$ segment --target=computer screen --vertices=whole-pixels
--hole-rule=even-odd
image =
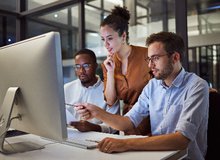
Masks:
[[[28,39],[6,46],[0,48],[0,143],[2,143],[5,132],[4,127],[7,129],[10,127],[25,132],[34,134],[54,140],[61,141],[67,137],[66,118],[65,112],[63,82],[60,36],[58,32],[51,32]],[[4,153],[4,149],[1,146],[0,151]],[[12,105],[12,111],[9,110]],[[9,123],[11,119],[11,125]]]

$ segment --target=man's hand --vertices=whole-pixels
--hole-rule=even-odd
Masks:
[[[84,103],[80,104],[76,104],[76,105],[75,109],[80,116],[82,120],[88,120],[93,118],[97,116],[101,111],[104,112],[104,110],[100,108],[99,107],[92,104],[87,103]]]
[[[98,125],[91,123],[87,121],[73,121],[69,123],[71,124],[70,125],[74,127],[80,131],[80,132],[84,132],[93,131],[101,132],[101,127]]]
[[[98,147],[100,151],[107,153],[119,152],[123,152],[128,150],[128,145],[126,141],[128,141],[128,139],[120,139],[110,138],[107,138],[103,139],[100,143],[99,141]]]

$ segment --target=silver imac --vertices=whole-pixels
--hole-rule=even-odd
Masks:
[[[65,111],[64,98],[63,81],[62,64],[61,51],[60,36],[58,32],[51,32],[28,39],[6,46],[0,48],[0,152],[7,154],[7,153],[22,152],[42,147],[31,144],[22,144],[22,142],[17,144],[11,144],[9,145],[5,144],[5,136],[8,129],[11,128],[51,139],[57,141],[61,141],[67,137],[66,118]],[[22,146],[26,146],[23,149]]]

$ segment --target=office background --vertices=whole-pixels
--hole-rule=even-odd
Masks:
[[[85,47],[93,50],[97,55],[99,64],[106,58],[106,51],[99,35],[100,22],[109,14],[114,5],[126,6],[129,10],[131,14],[130,27],[129,31],[131,44],[145,46],[146,37],[155,32],[164,31],[176,32],[182,36],[186,44],[186,56],[184,57],[183,66],[189,71],[194,72],[203,78],[207,80],[211,87],[220,90],[220,13],[220,0],[129,0],[6,0],[0,0],[0,46],[2,46],[51,31],[58,31],[61,35],[64,78],[64,83],[76,78],[73,69],[73,54],[78,50]],[[99,65],[98,74],[102,77],[102,71]]]

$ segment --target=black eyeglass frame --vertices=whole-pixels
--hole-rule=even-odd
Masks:
[[[145,58],[145,60],[147,63],[148,65],[150,62],[156,64],[154,63],[158,63],[157,62],[160,58],[164,56],[169,55],[167,52],[166,54],[154,55],[150,57]]]
[[[87,63],[83,64],[75,64],[74,69],[77,71],[79,71],[81,68],[87,71],[88,70],[89,70],[92,65],[93,64]]]

